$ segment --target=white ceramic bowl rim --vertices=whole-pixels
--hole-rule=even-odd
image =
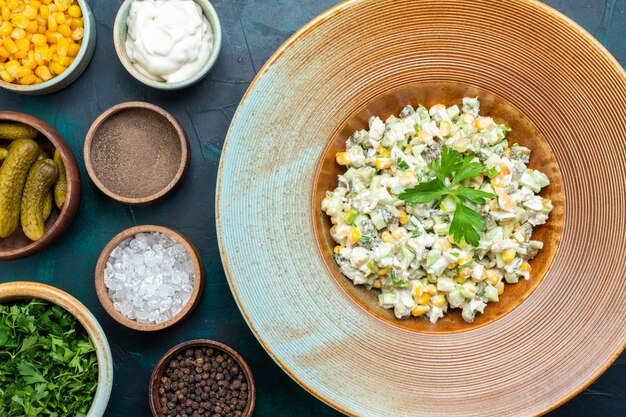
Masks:
[[[98,365],[98,383],[92,404],[86,417],[100,417],[104,416],[110,397],[113,383],[113,364],[111,350],[104,331],[92,313],[77,299],[64,291],[49,285],[33,282],[8,282],[0,285],[0,303],[4,299],[20,299],[23,293],[24,299],[36,298],[44,300],[62,307],[76,318],[88,334],[96,349]],[[2,290],[12,293],[21,293],[14,296],[10,294],[4,295]]]
[[[89,48],[90,38],[93,36],[90,16],[91,12],[86,0],[77,0],[82,12],[84,23],[84,34],[79,52],[75,59],[65,71],[59,75],[45,82],[38,84],[24,85],[2,82],[0,85],[8,90],[18,92],[30,92],[42,90],[45,90],[60,83],[71,75],[82,62]]]
[[[221,24],[218,16],[213,6],[209,0],[193,0],[202,7],[203,13],[211,25],[214,37],[213,42],[213,48],[208,60],[202,68],[192,77],[184,81],[173,83],[169,83],[152,80],[139,72],[130,61],[127,56],[125,43],[127,30],[126,26],[127,12],[133,2],[139,0],[125,0],[119,9],[114,23],[113,34],[115,47],[119,60],[127,71],[137,80],[146,85],[157,89],[166,90],[179,90],[190,86],[198,82],[207,75],[214,65],[220,53],[222,38]]]

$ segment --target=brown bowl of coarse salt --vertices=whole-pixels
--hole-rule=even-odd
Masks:
[[[182,343],[169,350],[160,360],[153,371],[150,382],[149,393],[150,407],[154,417],[170,417],[182,415],[205,417],[250,417],[254,411],[256,393],[254,380],[250,368],[241,356],[232,348],[220,342],[201,339]]]
[[[92,181],[104,194],[122,203],[134,205],[148,204],[161,199],[173,189],[185,175],[189,162],[189,143],[183,128],[173,116],[158,106],[142,102],[127,102],[112,107],[99,116],[92,125],[87,135],[84,147],[84,157],[87,171]]]

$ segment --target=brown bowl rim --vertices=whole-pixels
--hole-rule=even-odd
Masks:
[[[59,153],[64,163],[68,185],[66,202],[58,217],[42,238],[18,249],[0,251],[0,260],[15,260],[30,256],[52,245],[67,229],[71,223],[78,209],[80,198],[80,175],[76,159],[69,145],[57,131],[47,123],[31,115],[25,113],[12,111],[0,111],[0,121],[20,122],[33,127],[52,144]]]
[[[242,413],[242,417],[250,417],[254,411],[256,400],[256,389],[253,375],[249,366],[240,354],[231,347],[223,343],[207,339],[195,339],[178,344],[166,352],[160,359],[156,365],[151,375],[149,386],[149,399],[151,411],[154,417],[161,417],[161,413],[156,410],[157,398],[157,391],[160,384],[158,382],[168,361],[181,351],[190,347],[201,346],[215,348],[224,352],[229,355],[239,364],[243,371],[247,381],[248,387],[248,401],[245,408]]]
[[[109,197],[121,203],[132,205],[146,205],[161,200],[173,190],[184,177],[188,169],[190,161],[190,147],[188,138],[183,127],[174,116],[162,108],[150,103],[138,101],[131,101],[115,105],[106,110],[97,117],[90,127],[86,136],[84,146],[84,158],[85,166],[89,176],[92,181],[100,191]],[[149,196],[134,198],[127,197],[118,194],[112,191],[101,182],[94,171],[91,159],[91,149],[94,138],[98,130],[105,121],[114,114],[129,109],[145,109],[150,110],[166,118],[177,132],[181,151],[181,157],[180,164],[176,173],[168,185],[156,193]]]
[[[204,283],[204,268],[201,256],[197,248],[190,240],[180,233],[167,227],[152,225],[143,225],[129,228],[116,235],[103,249],[97,261],[95,272],[95,287],[98,299],[109,316],[122,325],[133,330],[148,332],[163,330],[178,323],[188,316],[195,308],[199,302],[202,294]],[[159,232],[173,238],[185,248],[194,266],[194,278],[192,295],[189,301],[177,315],[162,323],[154,324],[143,324],[127,318],[116,309],[108,294],[108,290],[104,283],[104,272],[111,253],[122,241],[141,233],[150,233]]]

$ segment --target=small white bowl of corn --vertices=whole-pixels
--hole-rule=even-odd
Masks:
[[[89,64],[95,48],[96,35],[94,18],[86,0],[5,0],[0,2],[0,87],[20,94],[35,95],[52,93],[66,87],[78,78]]]

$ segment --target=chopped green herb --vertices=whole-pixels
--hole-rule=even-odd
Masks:
[[[400,169],[405,170],[409,169],[409,165],[401,158],[398,158],[396,162],[396,166]]]
[[[391,269],[391,274],[392,282],[395,287],[399,287],[401,288],[408,287],[408,281],[405,279],[398,277],[395,269]]]
[[[370,236],[363,235],[359,240],[361,243],[365,243],[366,244],[371,242],[371,240],[372,240]]]
[[[0,409],[3,417],[76,416],[85,416],[90,408],[97,386],[98,370],[95,349],[87,334],[74,317],[60,307],[41,300],[33,300],[24,304],[0,305],[0,397]]]

